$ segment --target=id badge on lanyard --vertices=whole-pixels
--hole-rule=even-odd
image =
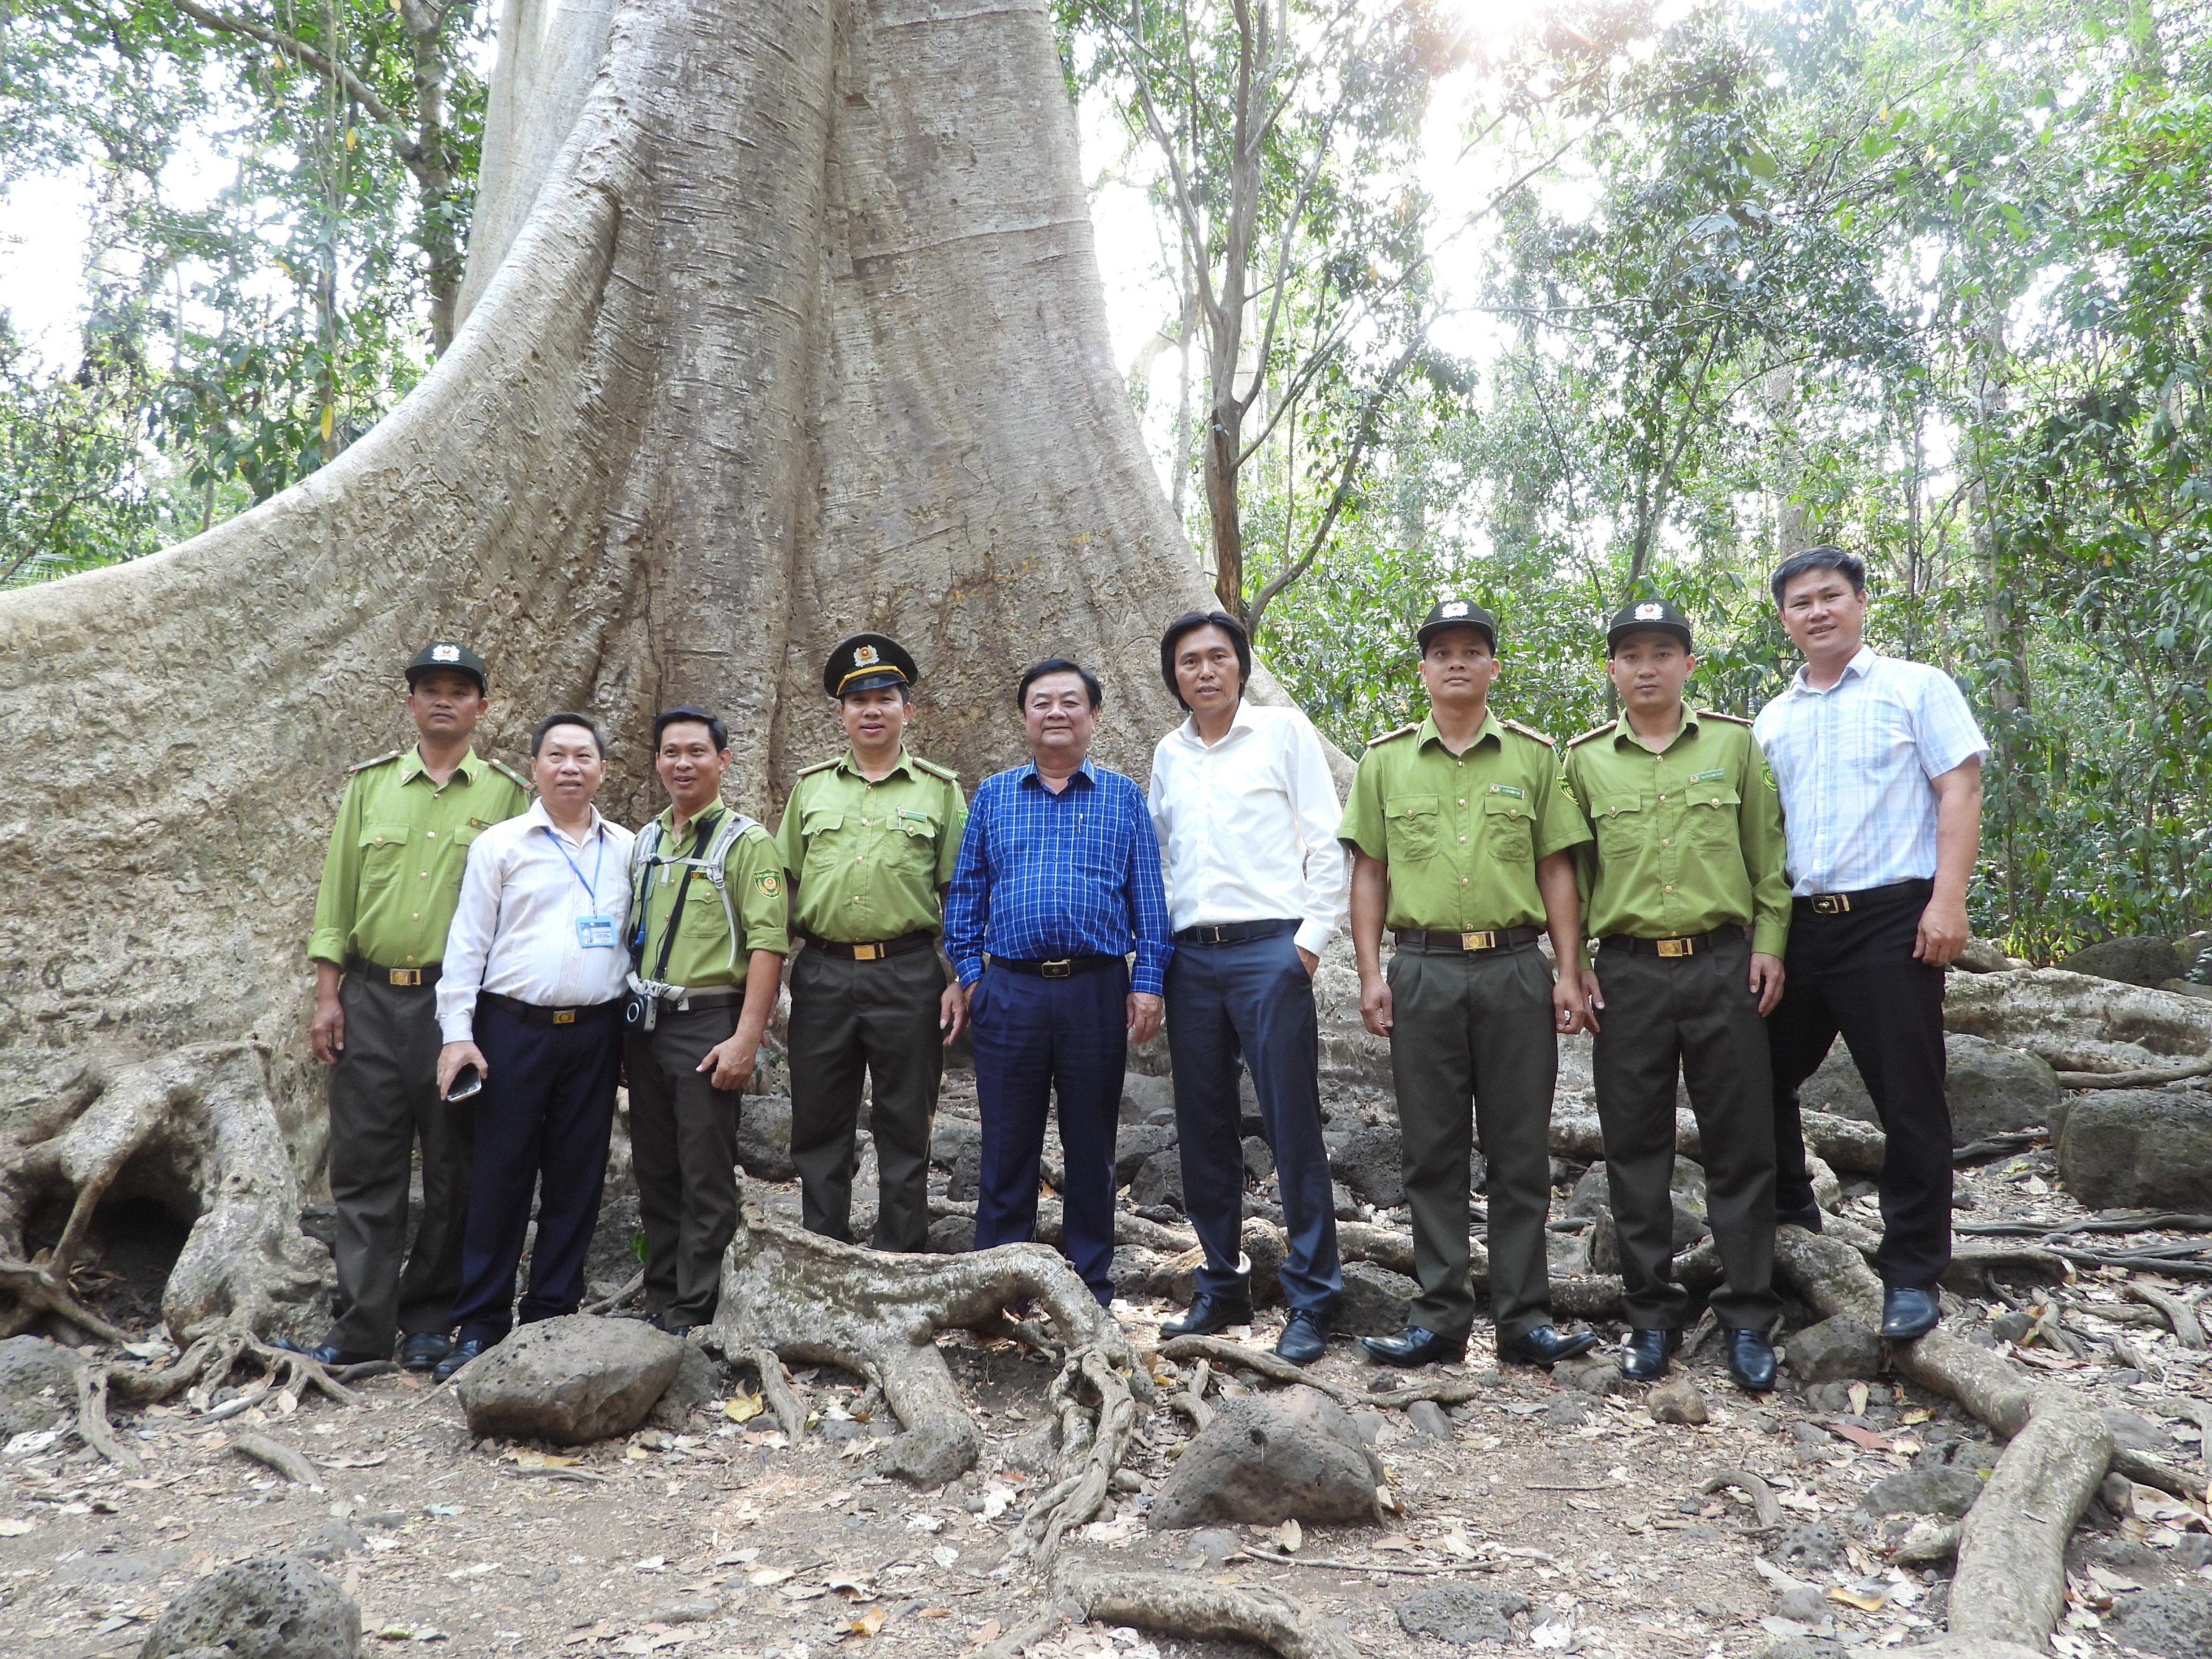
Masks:
[[[580,945],[586,949],[613,949],[617,943],[616,921],[611,915],[602,914],[580,915],[574,919]]]
[[[588,881],[555,832],[548,826],[546,832],[585,890],[592,910],[574,919],[580,946],[585,950],[614,949],[617,943],[617,923],[612,915],[596,910],[596,883],[603,862],[605,838],[603,830],[599,836],[592,876]]]

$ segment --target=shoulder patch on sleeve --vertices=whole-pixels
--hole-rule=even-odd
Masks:
[[[913,757],[914,764],[921,770],[942,781],[957,785],[959,781],[958,773],[953,769],[919,757]]]
[[[349,768],[349,774],[357,774],[397,760],[404,751],[398,749],[395,749],[354,764]]]
[[[1514,720],[1504,720],[1500,724],[1506,729],[1538,742],[1548,748],[1555,747],[1554,740],[1547,733]]]
[[[755,873],[752,878],[752,885],[762,896],[771,898],[781,896],[782,890],[781,874],[773,869],[764,869]]]
[[[1368,741],[1368,746],[1371,747],[1415,733],[1419,728],[1419,722],[1413,722],[1370,738]]]
[[[1616,731],[1619,724],[1618,720],[1611,720],[1567,740],[1565,746],[1571,750],[1584,743]]]
[[[529,778],[514,768],[495,758],[491,758],[488,763],[493,769],[513,782],[526,794],[533,793],[534,787]]]
[[[1697,711],[1700,718],[1711,718],[1746,727],[1751,727],[1753,724],[1753,720],[1713,709],[1701,708]]]

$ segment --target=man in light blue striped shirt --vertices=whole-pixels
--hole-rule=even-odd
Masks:
[[[1787,559],[1771,580],[1784,629],[1807,659],[1787,690],[1760,712],[1754,726],[1783,801],[1793,907],[1784,996],[1768,1019],[1776,1115],[1778,1219],[1819,1230],[1820,1218],[1807,1168],[1796,1091],[1841,1034],[1867,1085],[1887,1137],[1879,1188],[1885,1231],[1875,1262],[1886,1286],[1882,1335],[1900,1341],[1924,1334],[1939,1316],[1936,1283],[1950,1260],[1952,1134],[1944,1091],[1943,970],[1968,941],[1966,896],[1978,847],[1982,759],[1988,747],[1957,684],[1935,666],[1881,655],[1864,645],[1865,568],[1857,556],[1823,545]]]

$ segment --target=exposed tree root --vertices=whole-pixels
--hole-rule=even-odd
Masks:
[[[1069,1562],[1055,1575],[1055,1588],[1075,1602],[1088,1620],[1119,1626],[1131,1626],[1200,1640],[1243,1639],[1270,1648],[1286,1659],[1357,1659],[1349,1639],[1328,1629],[1304,1604],[1268,1586],[1223,1586],[1191,1575],[1165,1572],[1109,1572],[1085,1563]]]
[[[1886,1143],[1882,1131],[1876,1126],[1826,1113],[1808,1110],[1802,1115],[1806,1148],[1839,1172],[1868,1175],[1879,1174]],[[1549,1149],[1553,1156],[1585,1162],[1595,1161],[1604,1156],[1602,1130],[1595,1115],[1554,1115],[1550,1126]],[[1686,1109],[1677,1109],[1675,1151],[1695,1160],[1702,1158],[1701,1135],[1693,1115]]]
[[[2124,1294],[2157,1310],[2164,1317],[2178,1340],[2185,1348],[2202,1350],[2207,1346],[2207,1337],[2191,1306],[2183,1299],[2130,1281],[2122,1287]]]
[[[137,1454],[116,1437],[106,1412],[111,1375],[105,1365],[81,1364],[75,1369],[77,1394],[76,1429],[80,1438],[107,1462],[135,1472],[142,1466]]]
[[[2078,1091],[2150,1088],[2212,1074],[2212,1057],[2166,1067],[2149,1067],[2112,1072],[2058,1070],[2054,1073],[2061,1087]]]
[[[642,1291],[644,1282],[644,1274],[641,1268],[618,1289],[605,1297],[585,1304],[580,1310],[586,1314],[605,1315],[621,1306]]]
[[[298,1230],[299,1192],[256,1045],[233,1042],[181,1047],[148,1062],[89,1070],[57,1109],[27,1127],[16,1144],[0,1147],[0,1335],[12,1334],[49,1312],[109,1342],[136,1340],[82,1307],[68,1288],[70,1271],[82,1264],[98,1207],[107,1198],[144,1194],[191,1220],[188,1237],[162,1294],[162,1316],[180,1341],[228,1325],[258,1334],[302,1313],[320,1285],[326,1255]],[[50,1251],[33,1255],[25,1230],[33,1212],[64,1194],[70,1206],[61,1235]]]
[[[1950,1601],[1951,1633],[1946,1640],[1923,1651],[1953,1659],[1989,1659],[2045,1651],[2046,1639],[2064,1605],[2064,1544],[2115,1456],[2110,1431],[2100,1414],[2063,1385],[2032,1381],[2008,1361],[1938,1329],[1915,1341],[1891,1346],[1892,1364],[1916,1383],[1954,1399],[2010,1442],[1963,1526]],[[1855,1249],[1844,1241],[1785,1226],[1777,1236],[1777,1264],[1785,1277],[1824,1315],[1846,1314],[1870,1323],[1879,1320],[1882,1286]]]
[[[269,1468],[289,1481],[318,1492],[323,1489],[313,1467],[302,1454],[270,1437],[257,1434],[242,1432],[230,1436],[228,1449]]]
[[[2138,1484],[2150,1486],[2189,1502],[2202,1503],[2208,1498],[2207,1485],[2203,1479],[2193,1477],[2144,1452],[2116,1446],[2110,1459],[2111,1468]]]
[[[1743,1492],[1753,1503],[1755,1528],[1762,1530],[1779,1527],[1783,1519],[1780,1506],[1769,1485],[1760,1477],[1746,1470],[1732,1468],[1716,1472],[1703,1482],[1700,1491],[1707,1495],[1729,1487]]]
[[[1018,1659],[1028,1648],[1044,1639],[1072,1620],[1081,1616],[1080,1610],[1071,1602],[1056,1600],[1053,1605],[979,1650],[974,1659]]]
[[[362,1399],[308,1356],[266,1345],[247,1330],[228,1328],[204,1334],[170,1366],[149,1370],[125,1364],[80,1363],[76,1370],[78,1391],[77,1430],[81,1438],[109,1462],[134,1469],[140,1466],[137,1454],[115,1435],[106,1413],[110,1397],[132,1408],[167,1401],[180,1394],[211,1423],[227,1421],[274,1397],[282,1409],[291,1409],[311,1391],[321,1392],[340,1405],[358,1406]],[[262,1380],[229,1400],[213,1404],[213,1396],[241,1365],[259,1369]]]
[[[753,1359],[787,1434],[804,1432],[804,1408],[778,1402],[781,1358],[834,1364],[855,1372],[878,1389],[904,1431],[884,1445],[889,1468],[921,1486],[940,1486],[974,1466],[981,1435],[960,1401],[934,1337],[946,1328],[1002,1333],[1005,1310],[1035,1301],[1050,1320],[1067,1356],[1051,1393],[1061,1428],[1060,1468],[1049,1489],[1029,1508],[1018,1547],[1048,1558],[1062,1534],[1096,1515],[1135,1428],[1135,1397],[1151,1401],[1153,1390],[1117,1326],[1059,1253],[1038,1244],[1010,1245],[961,1255],[892,1256],[811,1235],[773,1218],[749,1194],[740,1232],[726,1257],[714,1340],[726,1355]]]

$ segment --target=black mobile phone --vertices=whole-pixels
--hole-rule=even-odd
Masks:
[[[463,1066],[456,1074],[444,1097],[449,1103],[459,1102],[472,1097],[480,1092],[483,1086],[483,1079],[478,1067],[471,1062]]]

